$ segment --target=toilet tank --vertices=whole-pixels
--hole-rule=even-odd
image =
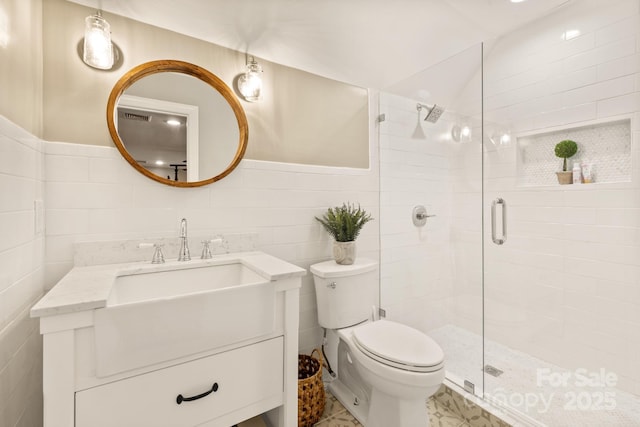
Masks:
[[[378,288],[377,262],[364,258],[359,258],[351,265],[341,265],[332,260],[313,265],[309,268],[313,274],[317,300],[318,316],[319,323],[323,328],[336,329],[351,326],[371,318],[373,307],[377,306]]]

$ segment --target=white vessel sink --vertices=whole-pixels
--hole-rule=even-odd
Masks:
[[[239,261],[232,260],[224,263],[188,266],[182,263],[146,269],[123,270],[116,275],[105,307],[95,311],[94,324],[97,375],[101,377],[186,356],[268,334],[274,330],[275,318],[275,281],[270,281]]]

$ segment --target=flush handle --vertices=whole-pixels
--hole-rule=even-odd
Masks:
[[[328,284],[327,283],[327,287],[332,289],[336,289],[337,284],[334,280],[334,282],[332,282]]]
[[[176,398],[176,402],[179,406],[183,401],[185,402],[190,401],[194,401],[205,397],[212,393],[217,391],[219,387],[217,382],[213,384],[211,389],[205,392],[195,396],[189,397],[185,397],[181,394],[179,394]]]

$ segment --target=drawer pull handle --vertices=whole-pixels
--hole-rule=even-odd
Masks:
[[[217,391],[219,387],[218,383],[214,383],[210,390],[207,391],[201,394],[191,397],[185,397],[184,398],[182,394],[179,394],[176,398],[176,400],[177,404],[181,404],[184,401],[192,401],[200,399],[205,397],[212,393]]]

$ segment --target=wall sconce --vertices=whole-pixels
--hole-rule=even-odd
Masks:
[[[471,129],[468,125],[464,125],[461,129],[460,136],[461,134],[461,141],[470,141],[471,139]]]
[[[88,65],[94,68],[105,70],[112,69],[114,62],[113,46],[111,40],[110,24],[102,17],[100,9],[96,13],[85,18],[85,30],[83,52],[83,61]]]
[[[451,130],[450,134],[453,141],[458,142],[467,142],[471,140],[471,128],[467,125],[461,126],[457,124],[454,124]]]
[[[454,124],[451,130],[451,136],[452,140],[456,142],[460,142],[461,132],[461,128],[459,125],[455,124]]]
[[[259,101],[261,99],[262,81],[261,74],[263,71],[252,55],[246,65],[247,71],[238,78],[238,89],[246,101],[253,102]]]
[[[494,146],[498,146],[505,147],[510,145],[512,139],[511,132],[508,130],[497,128],[490,131],[488,134],[489,140]]]

